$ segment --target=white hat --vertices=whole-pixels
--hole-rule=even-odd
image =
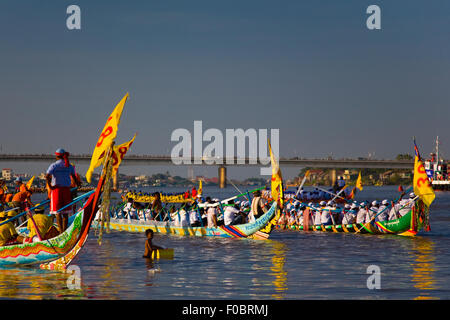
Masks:
[[[353,203],[350,208],[353,209],[357,208],[357,204]]]
[[[387,201],[386,199],[382,201],[383,206],[384,205],[387,205],[388,203],[388,199]]]
[[[360,205],[362,207],[366,205],[365,202],[361,202]]]
[[[372,206],[374,206],[378,205],[378,201],[376,200],[375,199],[372,203]]]
[[[411,192],[409,196],[411,197],[409,198],[414,198],[415,197],[415,193],[413,192]]]
[[[348,204],[345,204],[344,208],[348,209],[352,207]]]
[[[319,205],[324,206],[326,205],[326,202],[325,201],[321,201],[319,204]]]

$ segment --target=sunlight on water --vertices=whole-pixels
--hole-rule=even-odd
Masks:
[[[450,193],[439,193],[431,211],[431,232],[414,237],[359,235],[342,233],[304,232],[289,230],[275,230],[268,240],[234,239],[189,237],[155,234],[154,243],[174,249],[175,254],[172,260],[153,260],[143,259],[145,237],[144,233],[136,233],[112,231],[104,234],[101,246],[97,243],[96,231],[92,229],[85,245],[73,262],[81,271],[81,290],[69,290],[67,283],[69,277],[67,273],[28,268],[14,269],[0,268],[0,298],[7,299],[213,299],[390,299],[450,299],[448,266],[450,262],[450,232]],[[371,188],[366,187],[358,200],[391,198],[397,195],[396,187]],[[378,265],[381,270],[381,290],[369,290],[366,284],[368,275],[366,271],[369,265]],[[210,195],[224,198],[234,194],[234,190],[212,190]]]
[[[284,294],[287,290],[287,273],[284,269],[286,248],[286,244],[275,242],[272,251],[273,255],[272,260],[273,266],[271,269],[275,278],[273,281],[273,284],[275,288],[276,293],[272,295],[272,298],[277,299],[284,299]]]
[[[412,280],[414,284],[414,287],[420,290],[419,296],[414,298],[415,300],[436,299],[440,298],[431,296],[429,291],[439,289],[436,283],[435,274],[436,270],[434,266],[435,257],[434,248],[434,242],[431,240],[423,238],[418,238],[414,243],[413,248],[416,258],[413,264],[413,269]]]

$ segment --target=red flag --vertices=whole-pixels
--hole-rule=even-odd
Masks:
[[[308,231],[309,227],[309,214],[310,212],[309,208],[306,208],[303,212],[303,231]]]
[[[404,191],[402,185],[399,185],[398,190],[399,192],[403,192]]]

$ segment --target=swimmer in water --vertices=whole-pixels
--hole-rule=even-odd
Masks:
[[[145,251],[143,257],[143,258],[147,258],[151,259],[152,257],[152,252],[153,250],[164,249],[163,247],[157,246],[153,244],[152,243],[153,236],[153,232],[151,229],[147,229],[145,232],[147,238],[145,246]]]

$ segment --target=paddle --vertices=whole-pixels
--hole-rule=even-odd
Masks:
[[[214,204],[200,203],[197,205],[200,207],[213,207],[217,206],[221,203],[225,203],[231,200],[232,200],[236,199],[240,197],[246,196],[246,193],[243,193],[238,195],[230,198],[225,199],[219,202],[213,203]],[[258,191],[267,188],[264,186],[247,192],[251,193],[252,192]]]
[[[334,201],[336,198],[340,198],[344,200],[348,200],[345,198],[338,195],[347,187],[345,187],[338,192],[338,194],[336,194],[321,188],[317,186],[314,187],[322,191],[330,194],[334,196],[334,198],[330,201]]]
[[[34,220],[34,219],[31,212],[30,211],[28,205],[26,205],[26,212],[29,217],[29,218],[32,222],[33,225],[35,229],[36,234],[38,237],[39,241],[42,241],[42,236],[41,236],[38,228],[35,221]]]
[[[85,194],[79,196],[75,198],[72,202],[58,210],[57,212],[59,212],[63,210],[77,202],[85,198],[89,195],[93,193],[96,190],[91,190],[93,191],[90,191]],[[25,211],[11,218],[0,223],[0,226],[16,219],[25,214],[27,214],[27,211]],[[31,208],[28,208],[28,210],[33,211],[37,208],[46,204],[49,203],[50,200],[46,200],[40,203]],[[11,211],[11,208],[10,210],[7,211]]]
[[[307,177],[309,176],[309,170],[307,170],[303,179],[300,185],[297,190],[296,195],[295,193],[295,197],[297,197],[305,182]]]

